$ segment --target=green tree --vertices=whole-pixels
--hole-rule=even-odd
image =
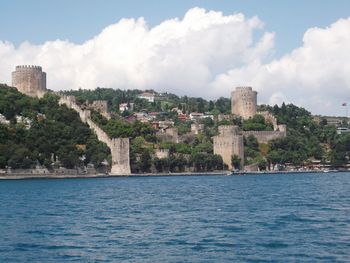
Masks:
[[[232,156],[231,157],[231,164],[234,168],[235,169],[240,169],[241,167],[240,168],[241,164],[241,159],[238,155],[234,155]]]

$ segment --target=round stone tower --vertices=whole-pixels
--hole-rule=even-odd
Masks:
[[[232,91],[231,96],[231,113],[240,116],[244,119],[248,119],[256,114],[257,108],[257,92],[252,90],[252,87],[237,87],[235,91]]]
[[[16,70],[12,74],[12,86],[17,87],[18,91],[32,97],[42,97],[46,91],[46,73],[42,72],[42,68],[40,66],[26,65],[19,65],[21,66],[16,66]]]

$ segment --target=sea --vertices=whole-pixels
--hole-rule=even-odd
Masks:
[[[350,262],[350,173],[339,173],[254,175],[238,176],[188,176],[70,179],[46,179],[8,180],[0,181],[0,262]]]

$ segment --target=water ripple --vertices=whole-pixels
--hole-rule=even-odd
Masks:
[[[202,262],[348,262],[350,258],[350,174],[345,173],[327,174],[304,174],[228,177],[157,177],[52,180],[0,181],[0,262]]]

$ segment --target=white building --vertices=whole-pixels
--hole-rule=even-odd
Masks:
[[[155,98],[155,94],[147,92],[145,92],[140,94],[139,93],[138,98],[143,99],[145,99],[149,101],[150,102],[154,102]]]
[[[120,112],[129,111],[133,111],[134,107],[134,103],[123,103],[119,104],[119,110]]]

